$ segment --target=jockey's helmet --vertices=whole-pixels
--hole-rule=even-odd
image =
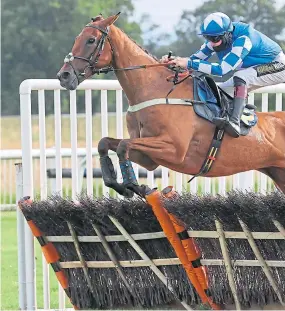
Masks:
[[[234,28],[231,19],[225,14],[221,12],[216,12],[208,15],[204,20],[200,28],[201,33],[199,34],[205,36],[209,36],[214,37],[219,36],[223,35],[228,32],[232,32]]]

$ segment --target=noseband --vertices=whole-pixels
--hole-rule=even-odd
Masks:
[[[102,35],[99,42],[96,46],[94,50],[88,58],[83,57],[74,55],[70,53],[65,57],[64,62],[70,64],[73,69],[76,76],[77,76],[78,81],[79,83],[79,76],[83,76],[83,78],[86,74],[86,68],[90,68],[92,72],[92,74],[106,73],[113,70],[111,66],[109,66],[99,69],[94,67],[96,66],[103,51],[106,38],[109,42],[113,53],[113,49],[110,40],[108,36],[109,28],[103,29],[97,26],[90,24],[88,24],[84,27],[89,27],[94,28],[98,30],[102,33]],[[79,59],[84,61],[88,63],[88,64],[84,69],[83,71],[77,74],[76,70],[75,69],[72,64],[73,59]],[[96,53],[96,55],[94,59],[93,58]]]

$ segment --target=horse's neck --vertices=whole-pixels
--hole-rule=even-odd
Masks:
[[[166,77],[172,73],[171,71],[163,67],[152,67],[154,68],[142,69],[138,69],[126,71],[117,71],[116,74],[118,79],[128,98],[130,106],[154,98],[164,98],[173,85],[170,83],[166,82]],[[136,65],[151,64],[158,63],[155,59],[147,53],[118,28],[112,25],[110,35],[114,51],[114,62],[113,66],[116,68],[122,68]]]

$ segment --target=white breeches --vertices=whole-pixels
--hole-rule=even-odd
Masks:
[[[239,77],[245,81],[249,92],[253,90],[261,87],[273,85],[281,83],[285,83],[285,56],[282,51],[276,58],[273,62],[278,62],[274,66],[269,64],[261,65],[256,66],[238,70],[234,74],[230,79],[218,85],[232,96],[233,94],[233,88],[234,84],[233,81],[233,77],[235,76]],[[265,66],[268,65],[269,69]]]

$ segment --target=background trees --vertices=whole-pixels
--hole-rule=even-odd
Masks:
[[[120,11],[124,12],[116,24],[123,29],[136,40],[140,40],[141,36],[141,31],[138,23],[129,21],[134,9],[131,0],[116,1],[110,0],[98,0],[94,1],[86,0],[27,0],[23,1],[13,0],[2,0],[2,57],[1,61],[2,73],[2,115],[19,114],[19,100],[18,89],[20,84],[24,79],[31,78],[55,78],[57,72],[63,64],[64,57],[71,49],[75,37],[80,31],[89,21],[90,17],[96,16],[100,13],[106,16],[116,13]]]
[[[211,0],[204,2],[194,11],[184,10],[180,20],[175,28],[177,39],[167,44],[162,44],[169,34],[151,35],[153,30],[159,25],[154,24],[144,16],[142,21],[133,21],[132,17],[134,10],[133,0],[98,0],[94,1],[86,0],[27,0],[23,1],[13,0],[2,0],[2,56],[1,60],[2,76],[1,88],[2,104],[1,111],[2,115],[11,115],[19,113],[19,102],[18,87],[23,80],[29,78],[55,78],[57,72],[62,64],[64,56],[70,51],[74,38],[88,21],[90,17],[98,15],[101,11],[104,17],[121,11],[122,13],[116,24],[135,40],[142,44],[158,57],[172,50],[176,55],[187,56],[193,53],[200,47],[202,40],[197,34],[200,25],[204,17],[208,14],[215,11],[222,11],[234,19],[251,23],[255,27],[280,43],[285,50],[285,4],[282,8],[277,9],[274,1],[270,0]],[[141,22],[148,24],[149,39],[144,43],[142,37]],[[83,111],[83,102],[78,101],[78,111]],[[66,106],[62,110],[67,113],[68,105],[66,100]],[[107,75],[107,78],[114,78],[114,75]]]

